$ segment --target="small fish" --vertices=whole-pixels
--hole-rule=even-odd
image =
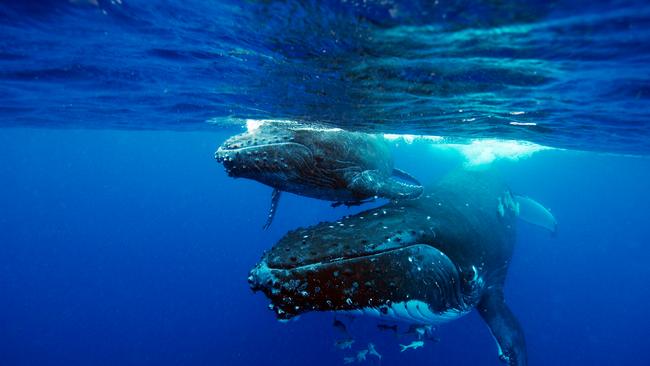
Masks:
[[[396,335],[398,331],[398,327],[396,324],[394,325],[381,324],[377,324],[377,328],[381,331],[393,331]]]
[[[348,364],[352,363],[356,361],[356,358],[354,357],[344,357],[344,364]]]
[[[414,341],[408,345],[404,345],[400,344],[401,350],[400,348],[400,352],[403,352],[407,350],[408,349],[412,349],[414,350],[418,348],[422,348],[424,346],[424,342],[422,341]]]
[[[351,338],[349,338],[345,339],[337,340],[334,345],[339,349],[343,350],[346,349],[351,349],[352,345],[355,341],[355,340]]]
[[[356,358],[357,362],[361,362],[366,360],[366,355],[368,354],[368,350],[365,349],[363,350],[358,351]]]
[[[348,334],[346,325],[342,322],[339,320],[335,318],[333,322],[333,327],[346,334]]]
[[[406,330],[405,334],[416,334],[419,340],[426,339],[434,339],[433,333],[434,329],[432,325],[419,325],[415,324],[417,325],[411,325],[407,331]]]
[[[369,354],[374,356],[381,360],[382,356],[382,355],[378,353],[373,343],[369,343],[368,346],[368,352]]]

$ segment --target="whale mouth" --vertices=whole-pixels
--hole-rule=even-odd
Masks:
[[[296,142],[286,141],[281,142],[257,143],[250,143],[242,144],[240,143],[228,145],[225,144],[219,147],[215,153],[215,157],[218,161],[222,161],[225,158],[232,157],[238,154],[256,153],[257,152],[270,151],[274,149],[281,148],[292,145],[305,146]]]
[[[227,141],[219,147],[215,153],[215,159],[225,167],[226,171],[230,176],[237,177],[254,177],[260,179],[265,179],[263,174],[278,174],[284,172],[290,172],[297,159],[301,159],[305,160],[305,156],[310,156],[311,152],[302,144],[290,141],[283,141],[263,142],[257,141],[243,142],[239,140],[235,143]],[[263,182],[269,183],[273,186],[273,182]],[[273,176],[267,178],[271,180]]]
[[[395,313],[397,303],[412,304],[411,300],[417,300],[421,303],[426,303],[427,317],[422,318],[421,314],[411,314],[412,319],[435,319],[437,315],[445,312],[450,306],[463,309],[463,301],[461,296],[459,271],[456,266],[446,254],[430,245],[414,243],[395,248],[335,257],[324,260],[303,262],[298,265],[280,267],[270,266],[266,256],[252,270],[249,277],[249,282],[253,291],[262,291],[271,301],[270,307],[279,319],[289,319],[304,312],[315,311],[341,311],[363,313],[406,319],[410,315]]]
[[[248,156],[265,153],[270,154],[274,151],[281,150],[285,144],[296,142],[294,133],[290,130],[274,126],[261,126],[259,128],[233,136],[229,138],[221,144],[215,153],[215,158],[220,162],[232,160],[236,158],[240,158],[244,159]]]
[[[322,259],[312,258],[311,260],[307,259],[297,265],[292,263],[280,264],[268,268],[275,269],[302,270],[315,267],[327,265],[344,265],[347,263],[357,260],[370,260],[377,257],[390,254],[392,252],[396,252],[419,245],[425,245],[423,244],[408,244],[400,247],[357,253],[349,253],[345,255],[330,257],[326,257]]]
[[[243,145],[241,144],[223,145],[218,148],[214,156],[217,161],[218,162],[226,164],[230,162],[234,162],[236,160],[248,160],[255,161],[256,158],[259,161],[267,160],[275,155],[271,152],[275,149],[280,149],[294,143],[290,142],[270,142],[272,143],[256,144],[251,144],[253,143]]]

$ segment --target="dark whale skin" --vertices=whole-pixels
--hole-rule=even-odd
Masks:
[[[499,357],[509,365],[526,365],[526,345],[521,327],[504,302],[503,286],[515,243],[516,215],[513,207],[499,210],[499,205],[510,193],[507,187],[490,172],[457,171],[452,173],[430,188],[419,199],[392,203],[334,222],[326,222],[289,232],[265,254],[252,271],[249,280],[253,289],[261,291],[271,300],[271,306],[279,318],[285,319],[310,311],[352,311],[360,309],[374,309],[381,313],[390,312],[391,306],[413,299],[428,305],[427,310],[437,314],[465,313],[476,307],[499,344]]]

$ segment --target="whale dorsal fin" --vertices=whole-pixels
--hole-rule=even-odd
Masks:
[[[523,366],[527,365],[527,351],[523,331],[517,319],[505,303],[503,292],[501,288],[491,288],[486,291],[481,298],[477,306],[477,310],[488,326],[498,346],[499,358],[509,366]]]
[[[278,204],[281,196],[282,191],[278,190],[280,189],[275,188],[272,193],[271,200],[271,204],[267,218],[267,220],[264,225],[262,229],[268,229],[270,226],[276,213]]]
[[[557,230],[557,221],[550,211],[537,201],[525,196],[513,195],[517,207],[517,211],[519,218],[526,222],[546,229],[555,234]]]
[[[377,196],[392,199],[414,199],[419,197],[423,191],[423,187],[414,178],[407,174],[398,170],[398,177],[409,181],[416,182],[416,184],[410,184],[403,181],[392,176],[387,177],[376,170],[366,170],[356,175],[352,180],[348,186],[351,190],[365,196]],[[406,175],[403,178],[402,174]]]

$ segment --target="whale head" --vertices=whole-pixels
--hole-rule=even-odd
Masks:
[[[469,311],[471,299],[466,294],[477,293],[469,288],[479,286],[478,273],[463,272],[443,250],[436,246],[435,225],[423,224],[427,218],[404,214],[404,207],[384,207],[331,223],[323,223],[288,233],[268,252],[250,273],[249,282],[254,291],[262,291],[271,301],[270,307],[280,319],[288,319],[303,313],[313,311],[333,311],[369,315],[414,323],[433,323],[452,319]]]
[[[363,171],[371,171],[387,178],[391,173],[393,163],[387,142],[379,135],[347,131],[336,128],[329,128],[319,125],[306,125],[288,122],[265,123],[242,134],[231,137],[222,144],[215,153],[216,160],[224,165],[228,174],[233,177],[241,177],[255,180],[270,186],[285,190],[331,200],[351,200],[355,197],[349,197],[337,190],[347,187],[350,178]]]
[[[280,185],[298,174],[297,167],[313,166],[313,156],[310,146],[310,141],[307,140],[286,124],[278,123],[268,124],[264,124],[256,128],[229,138],[219,147],[215,154],[215,159],[223,164],[229,176],[254,179],[271,186],[276,186]]]

